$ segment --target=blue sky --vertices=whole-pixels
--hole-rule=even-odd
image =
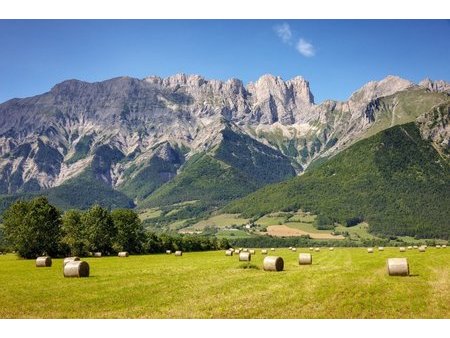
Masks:
[[[397,75],[416,82],[426,77],[450,81],[450,20],[444,20],[92,20],[0,20],[0,102],[16,97],[26,97],[46,92],[56,83],[73,78],[88,81],[99,81],[118,76],[129,76],[141,78],[151,75],[166,77],[176,73],[199,74],[208,79],[240,78],[246,84],[257,79],[263,74],[270,73],[281,77],[286,80],[298,75],[308,79],[317,102],[329,99],[345,100],[357,89],[370,80],[379,80],[388,75]]]

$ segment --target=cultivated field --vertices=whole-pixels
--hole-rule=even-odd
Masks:
[[[0,256],[0,318],[450,318],[450,249],[429,248],[424,254],[412,249],[401,254],[397,248],[387,248],[382,252],[367,253],[366,248],[336,248],[333,252],[324,247],[319,253],[313,252],[313,265],[300,267],[297,262],[298,253],[310,251],[299,248],[296,253],[278,247],[272,254],[284,257],[285,269],[281,272],[265,272],[262,268],[263,256],[258,249],[250,264],[239,262],[237,256],[227,257],[223,251],[194,253],[184,253],[182,257],[162,254],[144,256],[87,258],[91,268],[91,276],[87,278],[64,278],[62,272],[62,259],[54,259],[52,268],[36,268],[34,260],[22,260],[11,254]],[[411,277],[388,277],[386,270],[387,257],[408,257]]]

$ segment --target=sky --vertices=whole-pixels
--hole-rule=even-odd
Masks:
[[[91,82],[100,81],[119,76],[142,78],[152,75],[166,77],[177,73],[198,74],[208,79],[226,80],[230,78],[239,78],[246,84],[257,80],[261,75],[269,73],[287,80],[300,75],[309,81],[317,104],[326,99],[345,100],[355,91],[369,81],[382,79],[388,75],[398,75],[416,83],[425,78],[450,80],[450,20],[0,20],[0,103],[15,97],[23,98],[47,92],[56,84],[68,79],[77,79]]]

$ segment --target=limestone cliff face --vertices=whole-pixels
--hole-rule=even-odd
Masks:
[[[92,83],[75,80],[68,80],[54,86],[48,93],[28,98],[10,100],[0,105],[0,195],[20,191],[35,191],[59,185],[90,167],[95,173],[96,178],[114,187],[119,187],[137,176],[139,170],[158,158],[168,166],[166,177],[171,179],[183,162],[195,153],[212,150],[221,142],[221,133],[225,124],[230,124],[235,131],[251,137],[256,141],[270,147],[289,159],[299,173],[318,157],[331,155],[358,139],[378,119],[376,99],[418,87],[406,80],[391,76],[378,82],[370,82],[352,95],[347,102],[327,101],[316,105],[308,81],[299,76],[287,81],[272,75],[264,75],[256,81],[245,86],[240,80],[232,79],[226,81],[208,80],[198,75],[179,74],[166,78],[152,76],[142,79],[123,77]],[[448,92],[449,83],[427,80],[419,85],[431,92]],[[439,133],[447,143],[448,134]]]

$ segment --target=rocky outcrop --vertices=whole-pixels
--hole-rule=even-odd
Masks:
[[[118,189],[132,177],[144,177],[143,167],[147,176],[154,173],[161,176],[158,184],[172,178],[186,159],[199,152],[212,152],[221,142],[225,125],[231,124],[238,134],[246,135],[265,146],[253,146],[252,155],[268,146],[283,159],[288,158],[299,173],[313,161],[322,156],[331,156],[356,140],[377,120],[380,107],[379,99],[415,87],[410,81],[392,76],[377,82],[370,82],[354,93],[347,102],[327,101],[316,105],[308,81],[299,76],[287,81],[272,75],[265,75],[246,86],[238,78],[225,81],[208,80],[198,75],[179,74],[166,78],[151,76],[141,80],[128,77],[120,77],[101,82],[91,83],[75,80],[68,80],[54,86],[48,93],[28,98],[10,100],[0,105],[0,194],[25,190],[32,191],[58,186],[86,170],[92,170],[97,179]],[[443,82],[429,80],[420,84],[431,91],[446,91],[449,85]],[[150,165],[164,167],[160,170],[149,169]]]

